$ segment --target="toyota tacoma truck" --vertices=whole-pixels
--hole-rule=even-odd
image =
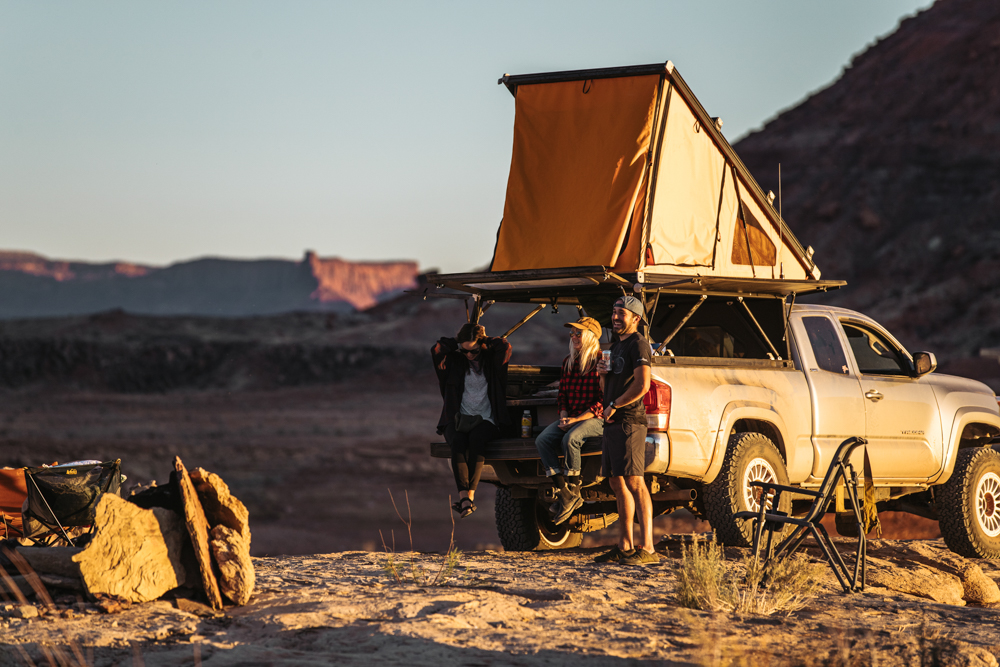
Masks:
[[[770,481],[805,488],[818,487],[839,444],[852,435],[866,438],[878,509],[909,512],[938,521],[946,543],[953,551],[969,557],[1000,558],[1000,444],[1000,414],[995,393],[981,382],[937,373],[933,353],[907,351],[889,331],[867,316],[847,309],[817,305],[794,305],[769,295],[663,293],[649,316],[653,355],[651,389],[644,399],[647,416],[646,477],[656,516],[683,508],[710,522],[718,539],[725,545],[748,546],[750,525],[735,518],[736,513],[759,508],[752,481]],[[584,533],[611,525],[617,518],[614,494],[600,470],[601,439],[592,439],[583,446],[583,505],[565,525],[553,526],[547,508],[555,500],[553,487],[543,472],[533,438],[505,437],[487,447],[487,481],[497,484],[496,523],[501,544],[508,550],[557,549],[580,545]],[[557,418],[555,392],[561,367],[510,365],[506,400],[514,424],[526,408],[532,413],[535,434]],[[542,301],[572,304],[581,300],[543,288]],[[841,497],[830,509],[852,526],[853,515]],[[432,456],[451,457],[446,442],[432,443]],[[461,278],[487,284],[496,274]],[[863,470],[862,449],[854,467]],[[438,277],[454,285],[454,276]],[[616,296],[606,295],[608,309]],[[581,299],[592,304],[599,296]]]

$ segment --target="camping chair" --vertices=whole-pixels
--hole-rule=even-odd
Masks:
[[[67,531],[66,527],[93,527],[96,506],[103,493],[119,493],[121,482],[120,459],[109,462],[83,461],[49,467],[25,468],[27,499],[23,513],[25,537],[33,540],[37,544],[46,544],[48,539],[61,537],[71,547],[74,543]],[[33,521],[42,525],[28,530]]]
[[[5,468],[0,470],[0,539],[10,539],[22,536],[22,507],[27,496],[24,471],[20,468]]]
[[[740,519],[753,520],[753,548],[755,556],[759,555],[763,532],[767,532],[764,567],[790,556],[797,550],[807,536],[812,536],[818,544],[824,558],[829,563],[845,592],[862,591],[866,582],[866,539],[861,500],[858,491],[858,477],[850,460],[851,453],[868,443],[864,438],[853,437],[844,441],[838,448],[818,490],[804,489],[757,481],[750,483],[762,489],[759,510],[739,512],[735,516]],[[843,484],[858,526],[858,544],[852,575],[821,521],[840,484]],[[814,499],[805,517],[797,518],[776,510],[782,493],[810,496]],[[795,526],[791,533],[772,549],[774,537],[782,532],[786,524]]]

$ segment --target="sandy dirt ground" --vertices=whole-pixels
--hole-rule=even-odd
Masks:
[[[440,555],[413,554],[413,566],[426,570],[427,577],[414,583],[409,554],[398,554],[402,584],[387,575],[385,554],[352,551],[320,555],[257,558],[257,591],[249,605],[219,613],[183,600],[161,600],[106,614],[87,604],[63,597],[55,610],[33,619],[19,619],[13,604],[0,607],[0,665],[46,664],[46,655],[96,665],[435,665],[780,665],[785,666],[896,665],[995,666],[1000,646],[1000,609],[941,603],[875,586],[856,594],[843,594],[827,567],[820,570],[821,590],[804,608],[791,615],[749,616],[684,609],[677,604],[679,550],[664,544],[661,564],[644,568],[592,563],[593,549],[535,553],[472,552],[463,554],[448,580],[432,583],[443,562]],[[871,555],[886,567],[921,557],[904,542],[873,542]],[[943,543],[924,542],[919,554],[944,553]],[[1000,578],[1000,567],[986,563],[982,568],[994,579]],[[740,550],[727,550],[727,558],[738,561]]]

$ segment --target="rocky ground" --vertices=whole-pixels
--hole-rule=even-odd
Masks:
[[[33,611],[10,604],[2,607],[0,661],[1,665],[47,664],[142,665],[309,665],[313,664],[464,665],[660,664],[671,665],[996,665],[1000,647],[1000,609],[988,604],[969,605],[960,598],[979,595],[952,573],[961,562],[938,541],[912,542],[875,541],[871,546],[871,585],[861,594],[843,594],[828,568],[822,570],[820,593],[792,615],[747,616],[687,609],[678,606],[678,540],[661,544],[662,564],[645,568],[592,564],[595,549],[542,553],[466,552],[446,580],[432,582],[443,564],[442,555],[398,553],[402,584],[386,573],[387,555],[354,551],[318,555],[257,558],[257,591],[249,605],[216,613],[188,600],[163,600],[106,612],[70,597],[57,600],[57,609],[29,619]],[[1000,565],[979,562],[991,582],[1000,579]],[[414,581],[410,560],[427,575]],[[728,550],[729,566],[741,556],[740,550]]]

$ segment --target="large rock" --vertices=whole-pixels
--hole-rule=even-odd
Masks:
[[[875,558],[869,558],[869,565],[867,573],[867,582],[872,585],[879,586],[895,591],[933,600],[941,603],[964,606],[964,586],[958,577],[941,571],[928,568],[918,564],[895,564]]]
[[[964,599],[969,602],[980,604],[992,604],[1000,602],[1000,589],[995,581],[987,576],[976,563],[968,563],[960,570],[959,575],[964,588]]]
[[[984,574],[979,565],[951,552],[939,541],[934,542],[920,541],[906,541],[880,548],[876,552],[879,558],[886,558],[901,567],[913,567],[920,565],[959,578],[963,587],[963,600],[978,604],[991,604],[1000,602],[1000,589],[994,581]]]
[[[239,533],[249,550],[251,537],[248,520],[248,511],[243,503],[231,494],[228,486],[219,475],[210,472],[199,467],[190,471],[191,479],[197,491],[209,524],[213,527],[223,525]]]
[[[184,510],[184,521],[193,546],[202,582],[203,588],[209,603],[215,609],[222,609],[222,602],[217,581],[213,571],[208,538],[208,532],[209,528],[203,508],[189,474],[183,463],[179,457],[175,457],[174,467],[177,473],[177,479]]]
[[[181,560],[181,551],[187,539],[183,522],[176,513],[162,509],[144,510],[112,494],[104,494],[98,504],[95,519],[96,528],[92,541],[81,551],[71,556],[71,560],[77,564],[84,589],[92,596],[102,594],[115,596],[133,602],[142,602],[155,599],[172,589],[185,584],[187,575]]]
[[[221,592],[236,605],[243,605],[249,602],[255,586],[255,572],[249,553],[249,546],[243,539],[238,532],[224,525],[217,525],[211,531],[211,550],[219,569],[220,575],[219,579]]]

